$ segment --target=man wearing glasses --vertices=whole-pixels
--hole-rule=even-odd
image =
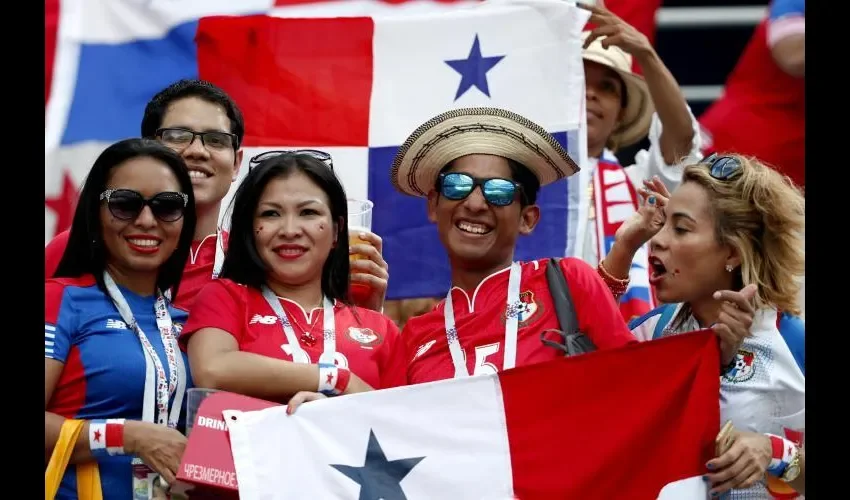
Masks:
[[[189,259],[186,264],[175,306],[185,310],[189,307],[200,289],[219,273],[227,242],[227,232],[218,227],[222,202],[236,178],[243,158],[242,144],[245,133],[244,117],[237,104],[221,88],[202,80],[180,80],[167,87],[154,96],[146,106],[141,124],[141,136],[157,139],[180,154],[188,166],[192,181],[198,220]],[[374,293],[363,306],[378,310],[382,307],[387,281],[386,264],[380,256],[380,237],[369,235],[378,241],[376,252],[362,251],[370,259],[362,266],[371,266],[364,272],[371,272]],[[45,248],[45,276],[52,276],[67,244],[69,231],[64,231],[56,236]]]
[[[556,330],[561,329],[546,279],[547,259],[529,262],[514,262],[517,237],[532,233],[542,214],[535,201],[540,187],[575,173],[579,168],[552,136],[536,124],[512,112],[491,108],[471,108],[448,111],[426,122],[407,139],[394,160],[390,178],[394,187],[405,194],[426,198],[429,218],[435,224],[451,264],[452,287],[444,301],[426,314],[409,319],[402,334],[408,352],[404,362],[409,384],[490,373],[549,360],[565,355],[556,345],[563,343]],[[578,258],[563,258],[557,268],[565,276],[579,329],[600,349],[614,348],[635,342],[606,284],[592,267]]]

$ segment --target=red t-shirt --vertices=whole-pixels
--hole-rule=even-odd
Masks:
[[[286,337],[278,318],[259,290],[239,284],[227,279],[218,279],[210,282],[199,294],[180,338],[181,344],[186,345],[189,336],[203,328],[212,327],[226,331],[236,339],[240,350],[287,361],[293,361]],[[403,365],[397,364],[403,360],[403,346],[399,339],[398,329],[391,319],[377,312],[357,307],[349,307],[337,302],[334,308],[336,336],[337,364],[348,368],[365,382],[375,389],[406,385]],[[296,302],[281,298],[282,306],[298,339],[307,331],[317,340],[312,347],[302,343],[301,347],[309,356],[311,363],[317,363],[324,346],[322,331],[324,314],[321,307],[306,313]]]
[[[460,344],[466,356],[469,374],[491,373],[502,370],[505,332],[505,315],[509,268],[486,277],[471,294],[457,288],[452,289],[456,327]],[[619,347],[637,341],[628,328],[609,289],[594,269],[580,259],[564,258],[559,261],[571,293],[580,331],[586,334],[600,350]],[[564,357],[564,353],[542,343],[540,333],[550,329],[560,329],[545,274],[548,259],[523,263],[520,285],[520,300],[525,304],[520,313],[516,358],[517,367]],[[434,309],[423,315],[409,319],[401,335],[404,340],[408,382],[412,384],[448,379],[454,377],[454,367],[446,337],[443,311],[445,301],[441,301]],[[545,339],[558,343],[562,339],[556,332],[548,332]]]
[[[721,152],[735,152],[743,155],[754,156],[788,176],[799,186],[805,186],[805,80],[787,75],[773,60],[767,41],[768,19],[757,26],[751,39],[726,83],[723,95],[708,108],[699,120],[712,136],[710,150]]]
[[[189,258],[186,262],[174,306],[188,311],[197,295],[204,286],[212,280],[215,256],[215,246],[218,238],[214,234],[208,236],[201,240],[193,242]],[[45,248],[45,274],[47,278],[52,277],[56,270],[68,244],[69,229],[56,235]],[[228,232],[222,232],[223,243],[226,249]]]

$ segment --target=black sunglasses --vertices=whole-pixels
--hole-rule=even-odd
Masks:
[[[297,155],[302,154],[310,156],[322,162],[332,170],[333,170],[333,161],[331,155],[323,151],[311,149],[302,149],[298,150],[276,150],[263,152],[253,157],[249,160],[249,171],[255,167],[261,162],[271,158],[286,154]]]
[[[154,216],[162,222],[174,222],[183,217],[185,209],[188,203],[188,195],[180,192],[161,192],[146,200],[138,191],[126,189],[108,189],[99,196],[100,201],[105,200],[109,211],[115,218],[126,221],[135,220],[146,206],[150,207]]]
[[[742,165],[738,159],[730,156],[720,156],[715,153],[713,153],[702,159],[699,163],[708,165],[710,175],[714,178],[720,180],[728,180],[736,174],[742,169]]]
[[[217,131],[197,132],[188,129],[177,127],[158,129],[155,133],[155,137],[173,149],[180,151],[184,150],[190,146],[194,141],[195,137],[200,137],[202,145],[209,150],[219,151],[232,149],[234,150],[238,149],[238,139],[236,135],[231,133]]]
[[[490,205],[502,207],[510,205],[515,199],[517,191],[521,189],[521,185],[511,179],[495,178],[479,179],[464,173],[453,172],[440,174],[440,194],[446,198],[455,201],[462,200],[469,196],[477,186],[481,186],[483,197]]]

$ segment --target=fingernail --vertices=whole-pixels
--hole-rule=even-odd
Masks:
[[[707,463],[706,466],[709,470],[713,470],[714,469],[714,465],[710,463]]]
[[[648,200],[647,200],[650,205],[654,205],[656,202],[656,197],[654,196],[649,196]]]
[[[710,481],[708,477],[709,476],[703,475],[705,476],[702,476],[703,481],[707,483]]]
[[[367,236],[366,233],[361,232],[359,236],[364,239],[368,237]]]
[[[721,293],[718,291],[717,291],[713,294],[713,298],[716,299],[720,299],[721,297]]]
[[[718,496],[720,494],[717,492],[712,492],[710,496],[713,498]]]

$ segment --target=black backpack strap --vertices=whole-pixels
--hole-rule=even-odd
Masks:
[[[595,351],[596,347],[587,336],[578,331],[578,322],[568,285],[559,263],[560,259],[552,258],[547,262],[546,275],[549,289],[554,305],[559,324],[561,330],[547,330],[541,333],[541,339],[544,344],[564,352],[566,356],[572,356],[589,352]],[[556,331],[562,338],[562,343],[553,342],[544,338],[547,332]]]

